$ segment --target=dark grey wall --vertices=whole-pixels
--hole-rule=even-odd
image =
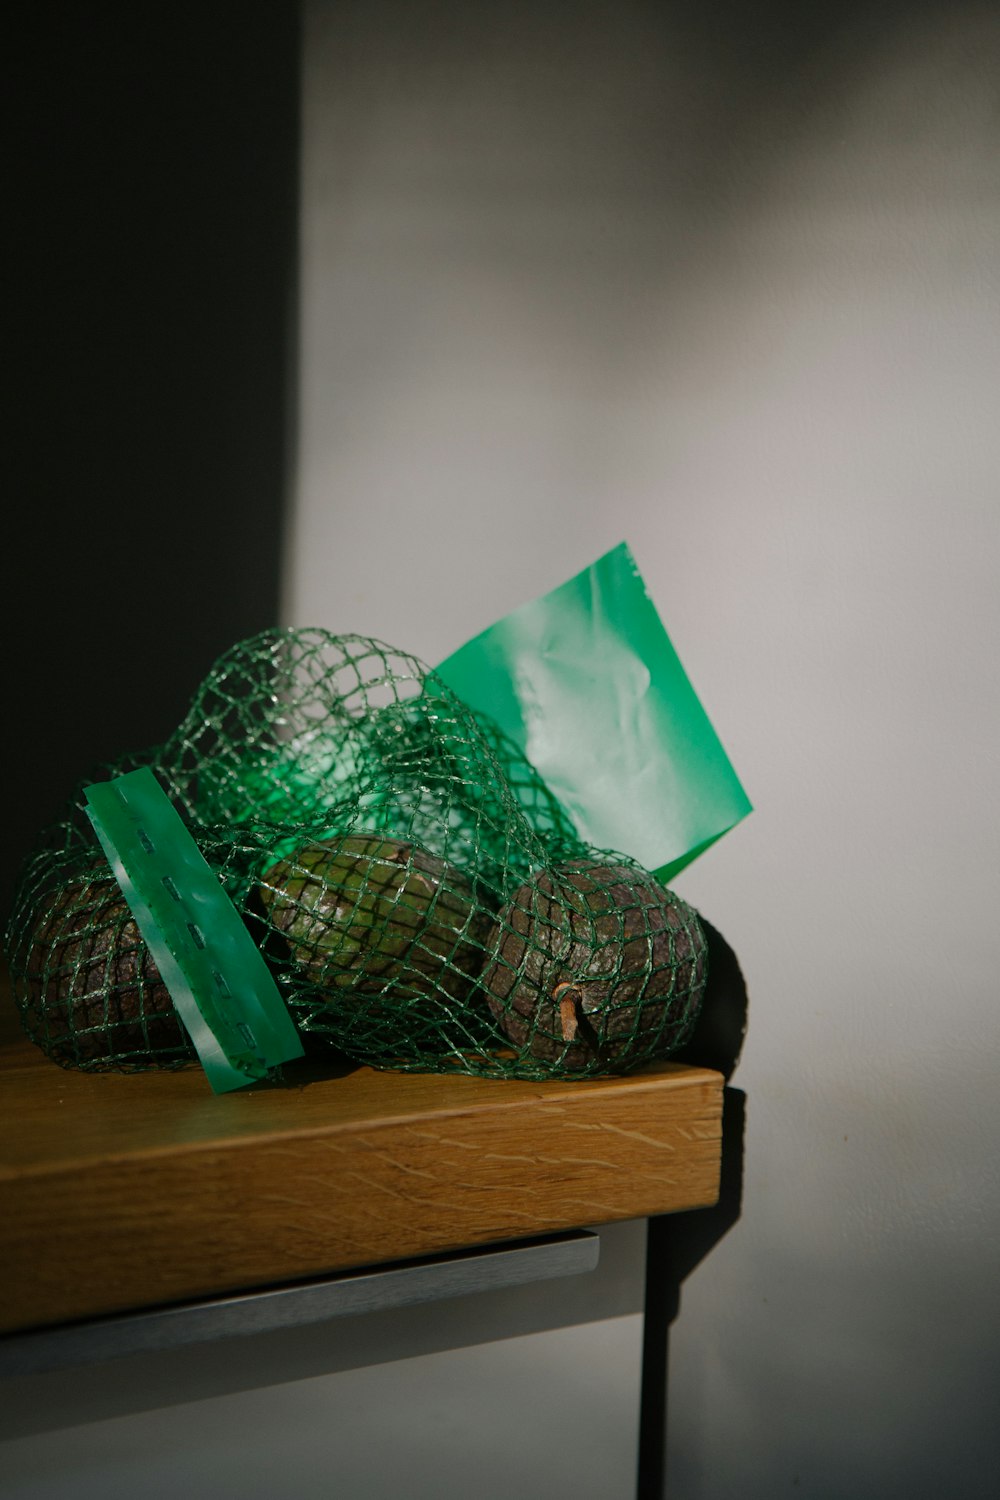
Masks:
[[[18,269],[8,289],[15,324],[5,363],[13,377],[12,474],[8,468],[3,536],[3,589],[6,647],[4,763],[6,806],[0,886],[4,914],[17,865],[40,825],[92,763],[167,735],[217,652],[277,620],[282,510],[290,452],[297,240],[300,18],[296,3],[61,4],[43,0],[20,9],[5,49],[13,81],[16,175],[11,200]]]

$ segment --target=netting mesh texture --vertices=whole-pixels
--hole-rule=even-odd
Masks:
[[[380,1067],[527,1077],[583,1077],[629,1070],[681,1047],[693,1028],[706,980],[706,942],[695,911],[629,858],[583,845],[537,773],[493,724],[470,711],[418,660],[365,638],[318,630],[272,630],[234,647],[209,672],[180,727],[162,747],[101,768],[91,782],[149,764],[253,935],[301,1032],[356,1061]],[[23,869],[5,936],[15,995],[25,1031],[55,1062],[90,1070],[184,1065],[195,1054],[85,815],[82,785]]]

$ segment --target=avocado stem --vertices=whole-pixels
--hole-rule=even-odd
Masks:
[[[580,989],[574,982],[562,982],[552,991],[552,999],[559,1004],[560,1022],[563,1040],[567,1042],[573,1041],[577,1035],[579,1024],[578,1008],[582,999]]]

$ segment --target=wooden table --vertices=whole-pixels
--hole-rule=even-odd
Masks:
[[[623,1079],[543,1083],[381,1072],[362,1067],[330,1073],[305,1060],[289,1069],[289,1087],[257,1087],[216,1097],[197,1066],[174,1073],[85,1074],[59,1069],[23,1037],[8,1001],[0,1009],[0,1333],[40,1328],[478,1246],[710,1205],[718,1197],[723,1076],[707,1069],[664,1062]]]

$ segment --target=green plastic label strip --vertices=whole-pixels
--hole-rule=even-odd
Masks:
[[[281,1064],[303,1054],[302,1042],[262,957],[235,908],[150,769],[144,768],[86,788],[87,812],[127,902],[195,1048],[213,1090],[220,1094],[259,1081]]]

